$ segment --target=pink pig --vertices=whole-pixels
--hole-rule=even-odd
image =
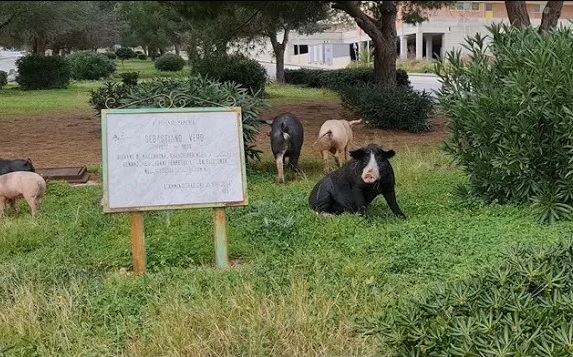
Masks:
[[[6,203],[9,203],[14,210],[17,210],[16,201],[20,198],[24,198],[30,207],[32,217],[35,219],[40,209],[40,205],[46,190],[46,182],[42,176],[34,172],[24,171],[15,171],[6,174],[0,175],[0,216],[1,218],[4,214]]]
[[[316,141],[313,145],[319,144],[317,146],[318,151],[322,154],[324,172],[326,175],[329,171],[329,167],[328,163],[329,153],[333,154],[337,165],[340,167],[347,161],[349,147],[353,139],[353,135],[352,126],[362,122],[362,119],[350,121],[344,120],[338,120],[332,119],[324,122],[321,127]]]

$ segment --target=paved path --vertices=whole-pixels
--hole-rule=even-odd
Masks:
[[[412,73],[408,75],[412,85],[415,90],[421,91],[425,90],[427,92],[431,93],[435,96],[435,91],[440,90],[441,86],[439,79],[439,77],[433,74],[418,74]]]
[[[0,70],[4,71],[8,74],[12,69],[17,71],[17,67],[15,63],[16,61],[22,54],[19,52],[4,50],[0,50]],[[9,76],[8,80],[10,81],[15,79],[11,77],[13,76]]]

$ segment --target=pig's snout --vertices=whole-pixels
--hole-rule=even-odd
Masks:
[[[371,184],[379,180],[380,176],[380,170],[377,162],[375,157],[373,153],[371,153],[370,156],[369,160],[367,164],[363,169],[361,177],[364,182],[368,184]]]

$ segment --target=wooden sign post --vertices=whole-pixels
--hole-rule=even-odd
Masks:
[[[132,212],[130,215],[130,231],[131,235],[132,255],[133,270],[136,275],[140,275],[145,272],[146,264],[145,242],[144,235],[144,223],[143,216],[142,212]]]
[[[105,213],[130,213],[132,256],[134,273],[139,276],[145,272],[146,262],[143,212],[153,210],[188,209],[213,207],[215,259],[218,268],[228,267],[226,216],[225,207],[248,205],[241,109],[237,107],[229,108],[210,107],[206,108],[172,108],[106,109],[101,112],[102,130],[103,209]]]

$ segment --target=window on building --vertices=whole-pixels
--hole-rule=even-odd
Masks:
[[[450,9],[452,10],[461,11],[479,11],[480,6],[479,2],[457,2],[454,4],[450,5]]]
[[[294,55],[299,55],[306,54],[309,52],[308,45],[294,45]]]
[[[493,4],[490,3],[486,3],[485,6],[485,11],[493,11]]]

